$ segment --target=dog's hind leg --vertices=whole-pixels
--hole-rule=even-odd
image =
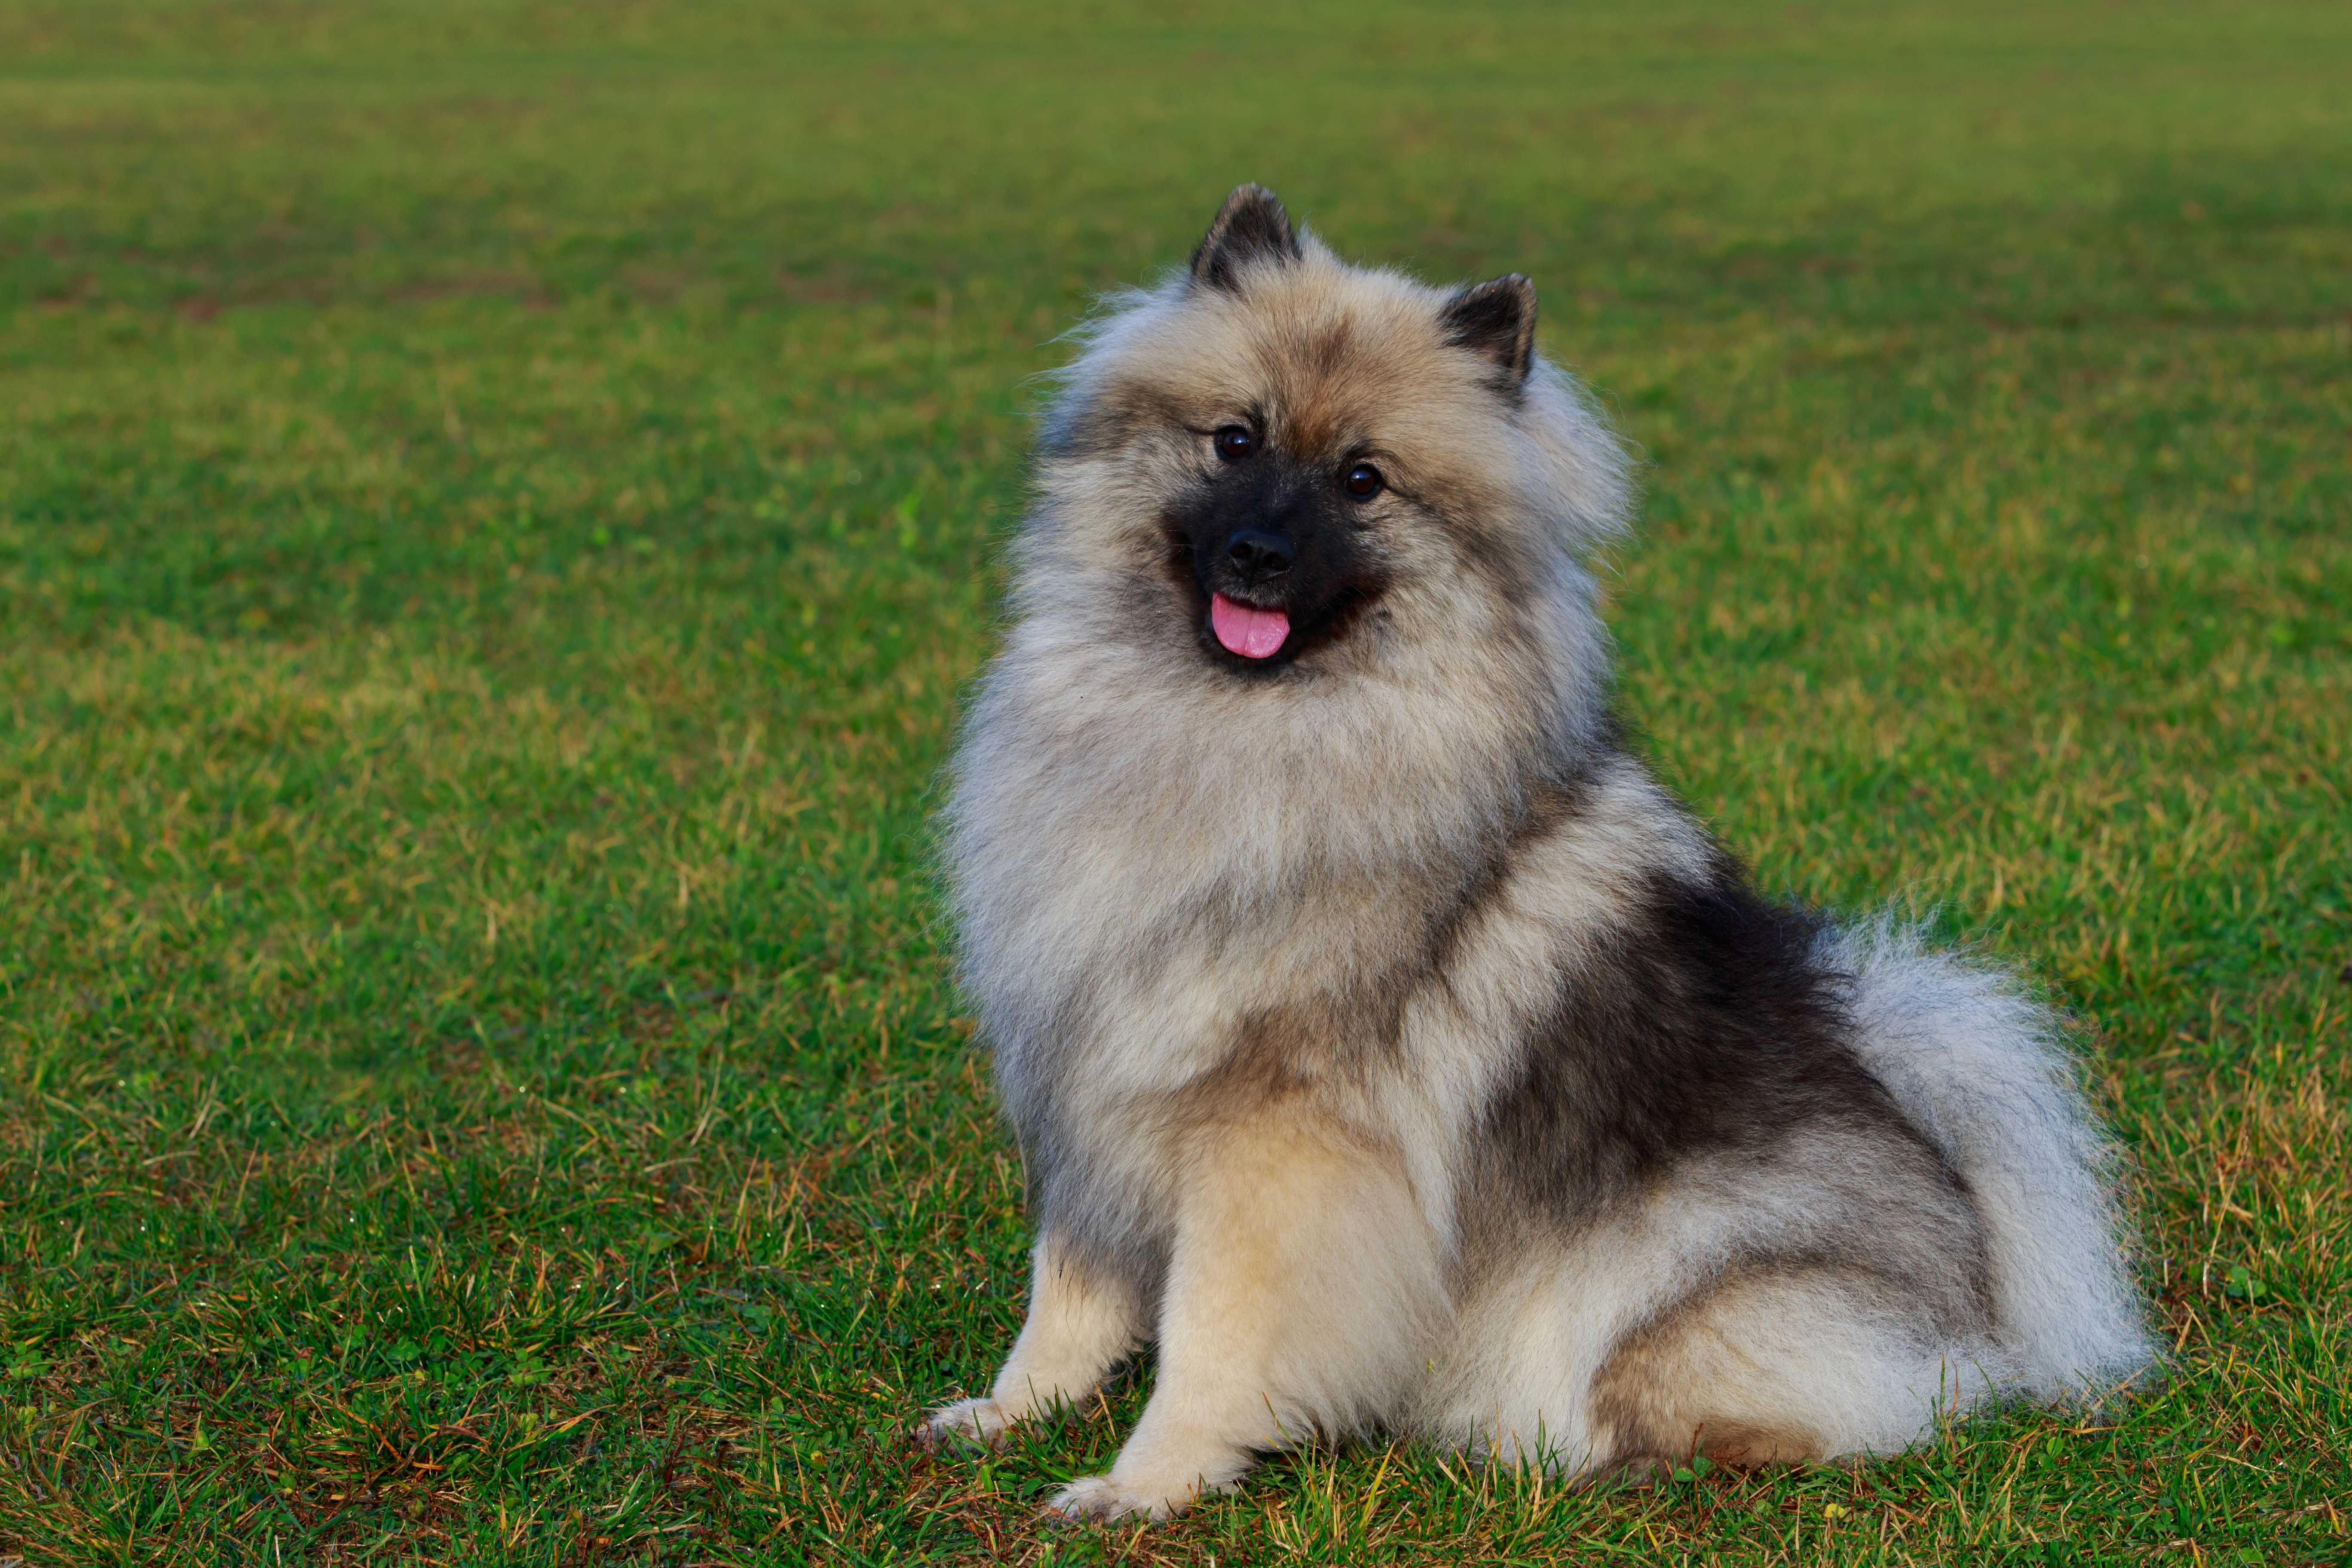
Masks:
[[[1192,1152],[1160,1315],[1158,1382],[1141,1419],[1108,1475],[1078,1479],[1052,1500],[1051,1511],[1076,1518],[1166,1517],[1185,1508],[1201,1491],[1226,1488],[1249,1468],[1256,1452],[1295,1446],[1317,1430],[1338,1434],[1383,1415],[1419,1371],[1444,1296],[1439,1246],[1400,1166],[1331,1124],[1277,1105],[1247,1122],[1208,1131]]]
[[[1011,1425],[1060,1406],[1074,1406],[1093,1392],[1114,1364],[1140,1341],[1145,1326],[1142,1304],[1124,1282],[1101,1278],[1087,1269],[1060,1236],[1048,1230],[1034,1247],[1030,1307],[1024,1325],[988,1397],[961,1400],[933,1412],[917,1436],[933,1445],[952,1434],[993,1444]]]
[[[1927,1434],[1938,1411],[1965,1407],[1986,1391],[1986,1372],[1978,1363],[1939,1344],[1930,1326],[1908,1319],[1897,1290],[1882,1278],[1839,1268],[1790,1266],[1744,1270],[1672,1306],[1621,1341],[1593,1382],[1591,1403],[1598,1460],[1607,1468],[1631,1469],[1683,1460],[1695,1453],[1743,1463],[1790,1462],[1900,1449]]]

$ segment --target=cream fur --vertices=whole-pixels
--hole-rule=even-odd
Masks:
[[[1833,979],[1870,1111],[1654,1160],[1565,1210],[1518,1201],[1499,1107],[1546,1112],[1521,1085],[1567,994],[1642,1006],[1635,931],[1660,919],[1659,889],[1712,889],[1727,875],[1710,837],[1609,734],[1607,649],[1584,557],[1622,528],[1631,496],[1622,455],[1568,378],[1539,362],[1513,396],[1437,327],[1447,292],[1339,262],[1309,236],[1295,259],[1248,260],[1235,291],[1181,278],[1123,299],[1087,331],[1050,424],[1034,510],[1015,548],[1012,625],[971,710],[944,826],[963,969],[1029,1168],[1038,1223],[1029,1320],[989,1395],[939,1410],[926,1430],[993,1441],[1008,1426],[1084,1400],[1130,1349],[1158,1343],[1157,1386],[1111,1472],[1066,1488],[1054,1507],[1076,1517],[1165,1516],[1242,1477],[1256,1452],[1381,1427],[1580,1476],[1690,1445],[1759,1460],[1896,1448],[1989,1396],[2094,1397],[2149,1363],[2101,1143],[2085,1116],[2054,1020],[1996,973],[1933,953],[1892,926],[1827,931],[1802,960]],[[1162,565],[1161,499],[1214,474],[1201,433],[1244,410],[1286,451],[1376,450],[1393,484],[1363,525],[1390,585],[1357,628],[1268,680],[1214,668]],[[1608,1075],[1643,1067],[1559,1057],[1595,1084],[1591,1126],[1610,1127]]]

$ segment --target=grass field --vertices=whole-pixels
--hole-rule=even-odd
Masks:
[[[240,1563],[2352,1563],[2352,9],[2328,5],[1238,7],[987,1],[939,9],[501,0],[0,0],[0,1555],[34,1564]],[[1412,1449],[1297,1456],[1173,1527],[1087,1532],[1033,1521],[1041,1487],[1104,1464],[1149,1384],[1140,1368],[1092,1418],[985,1464],[899,1441],[919,1406],[984,1383],[1020,1317],[1019,1170],[959,1016],[927,871],[927,818],[961,689],[991,647],[994,550],[1022,504],[1025,410],[1093,292],[1178,261],[1232,184],[1266,182],[1347,252],[1457,278],[1522,269],[1544,290],[1546,349],[1584,371],[1646,461],[1644,532],[1611,573],[1625,707],[1666,771],[1776,889],[1853,908],[1895,898],[2021,963],[2072,1005],[2122,1140],[2175,1381],[2097,1419],[2020,1412],[1862,1470],[1686,1476],[1651,1490],[1576,1492]]]

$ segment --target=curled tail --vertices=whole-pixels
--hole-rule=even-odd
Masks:
[[[2158,1353],[2145,1322],[2113,1186],[2116,1157],[2094,1126],[2074,1080],[2070,1056],[2056,1018],[2000,972],[1925,948],[1917,930],[1884,919],[1874,927],[1834,930],[1823,937],[1823,959],[1855,978],[1853,1003],[1858,1047],[1865,1062],[1965,1178],[1986,1225],[1997,1312],[1998,1354],[2023,1392],[2042,1399],[2095,1399],[2152,1364]]]

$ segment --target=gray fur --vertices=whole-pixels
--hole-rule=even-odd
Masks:
[[[944,826],[962,968],[1026,1165],[1039,1242],[1031,1321],[992,1395],[941,1411],[930,1430],[982,1436],[1083,1394],[1135,1342],[1161,1341],[1160,1386],[1118,1467],[1063,1494],[1066,1512],[1166,1514],[1303,1432],[1389,1427],[1580,1473],[1701,1447],[1731,1458],[1811,1458],[1896,1447],[1984,1396],[2095,1397],[2150,1362],[2107,1177],[2053,1019],[1996,973],[1933,953],[1890,925],[1847,929],[1770,903],[1615,738],[1588,552],[1622,530],[1632,496],[1623,455],[1570,378],[1540,359],[1506,385],[1494,374],[1505,314],[1465,315],[1457,294],[1340,263],[1263,193],[1240,195],[1190,272],[1121,300],[1087,331],[1046,422],[1036,503],[1015,544],[1012,626],[971,708]],[[1235,480],[1208,433],[1248,422],[1263,509],[1356,460],[1381,464],[1379,496],[1279,511],[1349,563],[1340,612],[1289,603],[1295,641],[1261,667],[1221,650],[1203,620],[1213,564],[1187,552]],[[1234,249],[1234,213],[1250,217],[1255,251]]]

